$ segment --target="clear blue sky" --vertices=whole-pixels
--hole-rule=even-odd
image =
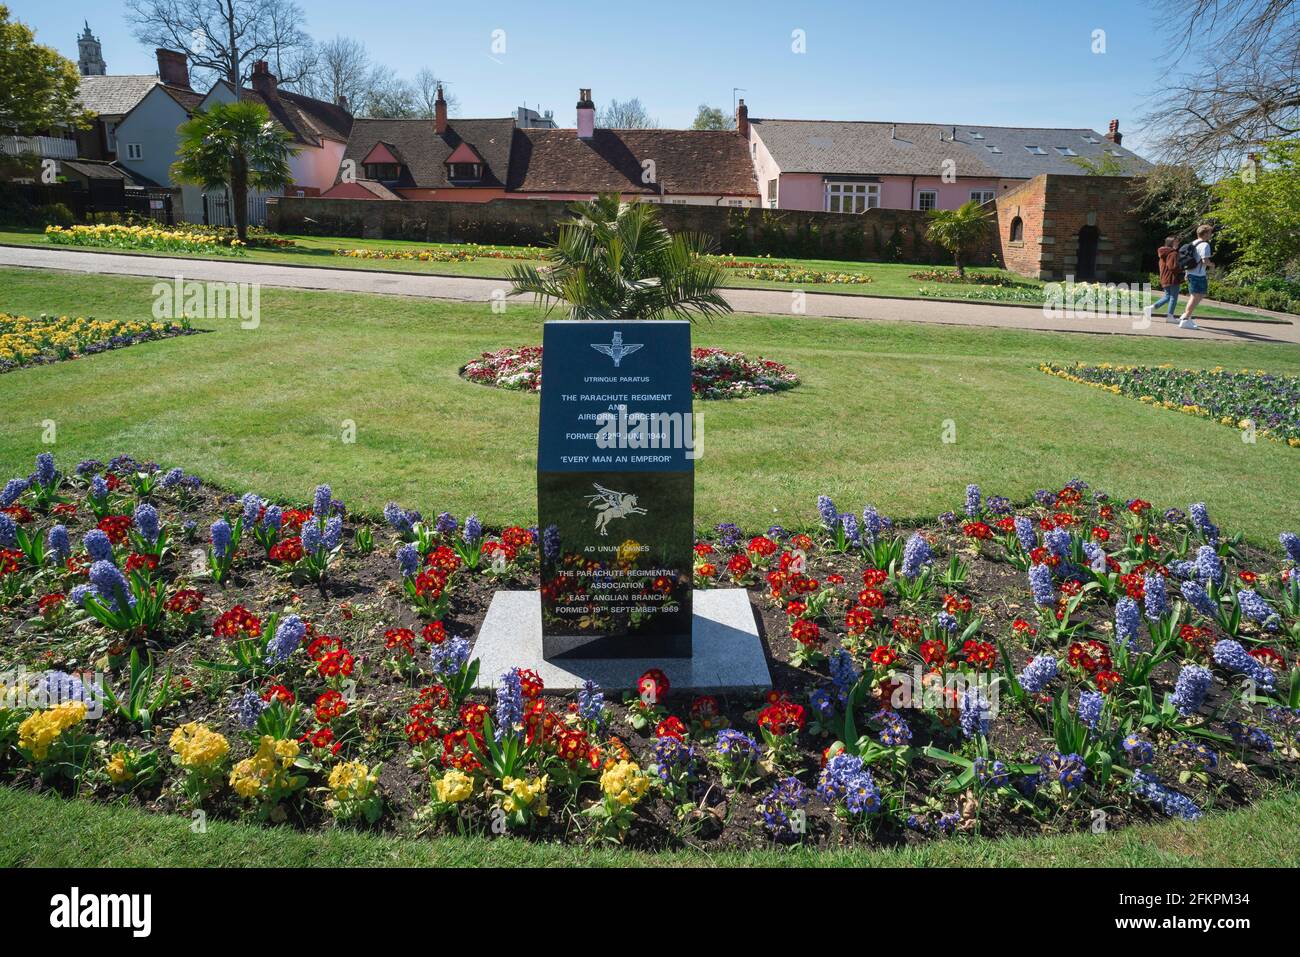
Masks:
[[[664,126],[688,126],[701,101],[731,109],[732,87],[742,87],[752,116],[884,120],[1092,128],[1104,132],[1109,119],[1117,117],[1135,150],[1143,146],[1138,120],[1162,70],[1157,58],[1169,28],[1158,26],[1152,0],[1091,0],[1085,5],[1046,0],[937,0],[786,3],[659,0],[655,3],[609,2],[451,4],[397,0],[376,4],[338,0],[302,0],[308,31],[319,40],[342,34],[363,40],[373,57],[409,77],[425,65],[450,81],[462,116],[505,116],[522,103],[554,110],[560,124],[571,127],[578,86],[591,86],[597,103],[637,96]],[[85,18],[100,38],[110,73],[153,72],[153,52],[134,41],[122,5],[114,2],[9,0],[10,12],[36,29],[39,40],[76,59],[75,39]],[[807,53],[793,54],[791,32],[806,31]],[[1105,30],[1106,53],[1092,53],[1093,30]],[[491,53],[494,30],[505,30],[506,52]]]

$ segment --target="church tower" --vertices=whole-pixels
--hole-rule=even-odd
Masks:
[[[79,58],[78,65],[80,74],[84,76],[101,76],[106,74],[106,64],[102,57],[101,43],[98,38],[93,36],[87,21],[84,32],[78,39]]]

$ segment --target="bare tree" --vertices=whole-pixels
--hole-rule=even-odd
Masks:
[[[425,118],[432,118],[435,114],[435,105],[438,86],[445,82],[427,67],[421,69],[415,77],[413,86],[416,96],[418,115]],[[447,103],[449,115],[456,113],[459,105],[457,98],[447,93],[444,88],[444,98]]]
[[[612,129],[649,129],[658,128],[659,122],[650,116],[638,98],[632,98],[624,101],[613,99],[609,102],[608,106],[598,113],[597,123],[600,127]]]
[[[303,11],[294,0],[261,0],[265,8],[266,32],[270,48],[268,57],[269,65],[281,84],[296,86],[315,71],[317,64],[316,45],[300,26],[303,19]]]
[[[1212,177],[1239,166],[1245,154],[1264,141],[1300,133],[1300,4],[1295,0],[1156,0],[1169,22],[1185,24],[1179,45],[1171,52],[1160,90],[1150,103],[1146,123],[1153,133],[1160,156],[1169,162],[1189,165]]]
[[[420,116],[419,96],[415,88],[387,67],[379,66],[371,71],[360,97],[359,110],[354,111],[360,116],[382,118],[414,118]]]
[[[127,16],[136,37],[143,44],[176,50],[185,54],[193,71],[227,81],[239,92],[257,60],[278,58],[282,63],[299,54],[312,41],[294,24],[302,20],[302,11],[293,0],[127,0]]]
[[[350,104],[358,107],[369,84],[372,71],[369,56],[363,43],[350,37],[336,36],[333,40],[325,41],[315,46],[312,56],[315,67],[294,86],[305,95],[336,103],[340,96],[346,97]]]

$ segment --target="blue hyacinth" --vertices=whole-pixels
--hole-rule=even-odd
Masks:
[[[436,674],[444,676],[457,675],[469,661],[471,650],[468,640],[463,637],[448,637],[442,643],[432,645],[430,654],[432,671]]]
[[[92,561],[101,561],[114,562],[113,547],[106,533],[98,529],[92,529],[85,534],[82,541],[83,547]]]
[[[967,516],[974,517],[981,512],[982,496],[980,486],[976,484],[969,484],[966,489],[965,496],[965,511]]]
[[[932,563],[934,558],[932,549],[929,544],[917,531],[906,542],[900,571],[903,576],[912,580],[916,579],[921,573],[924,567]]]
[[[35,472],[32,479],[36,484],[50,490],[55,484],[57,475],[53,454],[49,452],[42,452],[36,456]]]
[[[978,687],[970,686],[965,689],[960,702],[960,725],[963,735],[969,739],[979,735],[987,735],[991,716],[991,708],[983,692]]]
[[[462,540],[468,545],[476,545],[482,537],[483,532],[481,523],[476,514],[471,514],[466,518],[462,532]]]
[[[1223,564],[1213,546],[1203,545],[1198,548],[1196,558],[1197,575],[1202,582],[1211,583],[1217,586],[1222,586],[1225,578],[1225,572]]]
[[[402,536],[408,536],[413,534],[413,526],[416,519],[416,513],[404,510],[396,503],[390,502],[385,505],[383,512],[384,518],[392,528]]]
[[[1199,710],[1213,682],[1213,676],[1209,669],[1201,665],[1189,664],[1183,667],[1178,676],[1170,701],[1181,716],[1190,717]]]
[[[586,679],[578,693],[577,712],[580,720],[587,724],[596,726],[599,731],[603,730],[605,723],[605,696],[599,685],[593,679]]]
[[[1018,676],[1018,682],[1025,691],[1034,694],[1040,693],[1050,681],[1057,676],[1059,669],[1057,659],[1049,655],[1039,655],[1030,660],[1024,669]]]
[[[90,586],[102,602],[112,611],[119,612],[135,607],[136,600],[131,592],[129,583],[118,568],[109,561],[97,561],[92,564],[89,575]]]
[[[1023,551],[1028,554],[1037,548],[1038,543],[1033,521],[1029,518],[1024,516],[1015,516],[1014,523],[1016,537]]]
[[[1275,685],[1275,677],[1273,672],[1249,655],[1240,643],[1231,639],[1222,639],[1215,644],[1212,654],[1214,661],[1227,670],[1245,675],[1256,683],[1263,690],[1272,691]]]
[[[1031,589],[1035,603],[1040,606],[1049,606],[1054,605],[1056,597],[1050,568],[1044,564],[1035,564],[1030,567],[1028,574]]]
[[[523,695],[520,671],[516,666],[500,676],[496,697],[494,721],[494,733],[496,740],[500,741],[505,735],[517,736],[517,727],[523,720]]]
[[[1048,531],[1044,536],[1044,543],[1050,553],[1065,562],[1070,558],[1072,537],[1066,528],[1057,527]]]
[[[1165,577],[1159,574],[1154,573],[1144,576],[1144,609],[1147,619],[1152,622],[1159,622],[1169,612]]]
[[[265,660],[268,665],[282,664],[288,661],[293,652],[297,649],[306,635],[306,625],[298,615],[290,614],[280,622],[271,640],[267,645],[267,654]]]
[[[14,519],[8,514],[0,512],[0,547],[8,549],[12,549],[17,547],[17,525]]]
[[[49,670],[43,673],[33,689],[32,695],[35,700],[28,704],[50,707],[60,704],[77,701],[82,702],[89,706],[98,707],[102,699],[102,688],[97,685],[84,683],[78,676],[58,670]]]
[[[545,560],[552,563],[558,561],[561,554],[562,540],[560,531],[557,525],[551,523],[542,533],[542,553]]]
[[[1300,566],[1300,536],[1292,532],[1284,532],[1279,535],[1279,541],[1290,560]]]
[[[1189,515],[1194,526],[1211,546],[1218,546],[1220,538],[1220,531],[1217,525],[1210,521],[1207,507],[1205,503],[1197,503],[1189,506]]]
[[[413,544],[405,544],[397,551],[397,560],[401,574],[405,578],[412,578],[418,573],[420,566],[420,554]]]
[[[50,528],[47,537],[47,547],[49,555],[56,564],[64,564],[71,555],[71,547],[67,528],[61,524],[56,524]]]
[[[869,504],[864,507],[861,526],[865,541],[870,545],[876,544],[882,531],[883,525],[881,518],[875,507]]]
[[[143,503],[136,507],[134,515],[134,524],[137,531],[143,541],[151,545],[157,543],[160,532],[160,518],[157,509],[148,503]]]
[[[445,511],[440,513],[435,520],[434,529],[437,534],[443,537],[447,537],[455,533],[459,526],[459,524],[455,517]]]
[[[171,469],[165,473],[163,477],[159,480],[159,484],[162,489],[172,489],[179,485],[184,478],[184,473],[182,469],[178,467]]]
[[[1076,706],[1076,717],[1090,729],[1095,731],[1102,712],[1104,701],[1102,694],[1092,691],[1081,691]]]
[[[841,704],[845,702],[860,678],[860,674],[855,665],[849,652],[841,647],[829,656],[828,663],[828,670],[839,700]]]
[[[852,513],[844,513],[839,516],[839,521],[843,529],[845,540],[851,547],[858,548],[862,546],[862,539],[856,515]]]
[[[342,541],[343,521],[341,517],[335,516],[325,522],[321,535],[321,547],[328,552],[338,548]]]
[[[283,520],[283,511],[281,507],[276,504],[267,505],[261,519],[260,525],[263,530],[270,532],[277,532],[281,529]]]
[[[228,523],[223,519],[219,519],[212,524],[210,531],[211,548],[214,556],[218,559],[224,559],[229,556],[232,545],[232,532]]]
[[[263,500],[253,492],[248,492],[241,498],[241,506],[243,521],[246,528],[254,526],[259,520],[264,504]]]
[[[1180,589],[1182,595],[1187,602],[1201,614],[1211,618],[1215,617],[1218,609],[1216,604],[1210,597],[1206,590],[1198,581],[1186,581],[1181,584]]]
[[[304,523],[300,534],[301,542],[305,552],[312,555],[319,555],[323,549],[324,543],[321,527],[313,515]]]
[[[322,520],[330,515],[333,509],[333,498],[331,486],[322,483],[316,488],[313,498],[313,514]]]
[[[249,689],[235,699],[232,704],[231,711],[237,723],[246,730],[254,728],[260,716],[271,704],[263,699],[255,690]]]
[[[29,484],[27,480],[19,478],[13,478],[6,483],[0,495],[0,508],[7,508],[12,505],[27,491]]]
[[[1136,650],[1140,620],[1140,611],[1135,600],[1127,596],[1123,596],[1117,601],[1115,609],[1115,640],[1131,650]]]
[[[1200,818],[1203,812],[1190,798],[1164,785],[1151,773],[1145,770],[1134,771],[1131,787],[1135,794],[1156,806],[1168,816],[1191,821]]]
[[[819,495],[817,499],[817,507],[823,527],[828,531],[833,532],[837,526],[840,514],[832,499],[826,495]]]
[[[1280,622],[1280,618],[1277,612],[1255,591],[1251,589],[1241,589],[1237,594],[1238,603],[1245,615],[1250,619],[1270,631],[1276,630]]]

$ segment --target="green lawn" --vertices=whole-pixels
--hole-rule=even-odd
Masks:
[[[335,255],[337,249],[421,250],[454,248],[462,245],[389,240],[334,238],[286,235],[298,245],[282,249],[252,248],[240,260],[275,264],[453,276],[504,277],[519,260],[505,259],[480,259],[470,262],[441,263],[406,260],[357,259]],[[915,273],[942,267],[893,263],[865,263],[779,257],[780,262],[819,272],[867,274],[873,279],[869,284],[829,283],[787,283],[742,277],[738,271],[728,270],[730,285],[739,288],[803,289],[810,292],[897,298],[924,298],[934,300],[965,300],[1023,308],[1038,308],[1032,304],[990,302],[979,298],[981,287],[966,287],[949,283],[923,282],[910,278]],[[83,247],[51,247],[40,230],[0,230],[0,243],[76,249]],[[1223,307],[1206,305],[1197,310],[1204,317],[1266,322],[1281,321]],[[1040,280],[1010,275],[999,269],[972,266],[970,273],[1001,273],[1039,294],[1043,284]],[[154,250],[104,250],[115,253],[192,258],[231,258],[204,253],[160,253]],[[517,247],[499,246],[506,252]],[[761,257],[736,257],[748,261]]]
[[[0,866],[83,867],[121,866],[158,867],[276,866],[281,867],[446,867],[683,866],[1032,867],[1054,866],[1159,867],[1294,867],[1300,859],[1300,796],[1271,799],[1247,810],[1211,815],[1198,822],[1133,827],[1112,833],[991,841],[958,838],[897,850],[858,848],[836,852],[796,848],[710,854],[685,851],[649,854],[613,848],[530,843],[516,838],[442,837],[435,841],[369,835],[339,830],[307,835],[284,828],[250,826],[214,821],[203,834],[192,833],[190,819],[0,788]]]
[[[1247,446],[1233,429],[1043,375],[1036,367],[1041,360],[1241,366],[1292,374],[1300,371],[1300,350],[1284,346],[1085,335],[793,317],[737,316],[698,326],[694,341],[786,361],[804,378],[800,388],[776,396],[705,404],[704,455],[698,465],[697,524],[735,521],[751,529],[812,524],[816,494],[826,492],[847,509],[870,501],[895,518],[926,517],[959,505],[968,481],[1019,500],[1078,476],[1117,495],[1140,495],[1162,506],[1208,501],[1216,522],[1275,546],[1277,532],[1297,525],[1300,461],[1296,450],[1266,441]],[[243,331],[234,320],[200,322],[213,332],[0,375],[0,476],[29,473],[49,421],[57,430],[56,454],[63,465],[125,453],[192,470],[231,489],[302,501],[318,481],[329,481],[349,504],[376,512],[390,499],[426,512],[475,510],[490,524],[533,518],[537,398],[469,384],[456,374],[460,364],[486,350],[541,341],[541,312],[521,303],[496,316],[488,305],[264,289],[261,328]],[[89,314],[104,318],[148,318],[152,280],[0,269],[0,311]],[[341,441],[347,422],[356,423],[356,444]],[[956,426],[956,443],[940,440],[948,420]]]

